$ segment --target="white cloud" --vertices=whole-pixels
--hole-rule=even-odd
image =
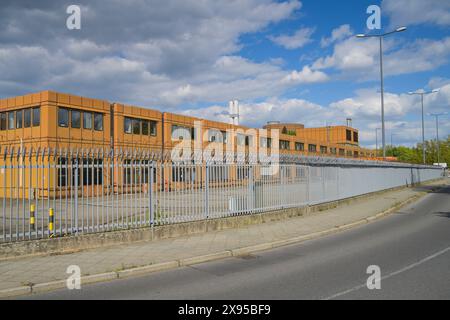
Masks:
[[[324,72],[311,70],[311,68],[305,65],[301,71],[297,71],[295,70],[293,71],[283,79],[283,82],[288,83],[311,83],[324,82],[328,80],[329,78]]]
[[[304,124],[308,127],[312,127],[328,125],[343,125],[348,117],[353,118],[353,126],[359,129],[361,146],[375,146],[375,128],[380,128],[380,94],[374,89],[358,90],[354,96],[330,103],[327,107],[302,99],[283,99],[271,97],[260,103],[248,103],[244,101],[240,103],[241,124],[256,128],[261,127],[268,121],[296,122]],[[420,101],[417,97],[406,94],[398,94],[385,92],[385,107],[386,143],[390,143],[391,133],[393,133],[393,143],[411,146],[416,144],[421,138],[421,129],[420,114],[421,110]],[[184,114],[193,114],[208,119],[217,120],[225,122],[229,121],[227,104],[222,104],[202,108],[185,110]],[[424,102],[425,104],[426,112],[436,112],[440,110],[437,106],[437,101],[450,101],[450,84],[443,87],[438,94],[427,96]],[[427,140],[435,137],[435,125],[431,117],[425,118],[426,136]],[[444,118],[441,118],[441,136],[444,137],[450,133],[450,122]],[[378,142],[381,146],[381,133],[379,132]]]
[[[397,27],[403,25],[416,25],[425,23],[443,26],[450,26],[450,2],[446,0],[382,0],[382,12],[389,16],[391,27]]]
[[[396,45],[396,41],[392,39],[387,39],[384,43],[384,55],[383,53],[385,75],[395,75],[412,73],[433,70],[447,63],[450,55],[450,36],[439,40],[423,39],[417,40],[400,48]],[[365,39],[358,39],[353,37],[337,43],[334,47],[334,51],[331,55],[317,59],[312,65],[312,69],[322,70],[331,68],[341,71],[344,75],[361,80],[373,79],[379,75],[379,45],[378,40],[373,38]]]
[[[300,48],[313,41],[312,40],[311,37],[315,30],[314,28],[301,28],[292,35],[269,36],[269,39],[273,42],[287,49],[296,49]]]
[[[65,27],[65,12],[54,2],[44,0],[27,4],[6,0],[5,9],[0,11],[0,28],[14,33],[0,33],[0,65],[2,72],[0,83],[0,96],[11,96],[49,88],[57,90],[151,107],[173,107],[184,103],[224,101],[236,96],[246,99],[254,99],[282,93],[286,88],[297,84],[282,82],[291,70],[284,70],[280,59],[256,63],[235,55],[241,48],[240,37],[244,34],[261,30],[270,24],[287,19],[303,5],[297,0],[281,2],[270,0],[206,1],[188,0],[145,0],[133,1],[133,5],[125,6],[119,1],[113,1],[106,6],[100,0],[82,1],[82,29],[76,32],[69,32]]]
[[[321,47],[323,48],[328,46],[338,41],[342,40],[351,35],[352,35],[353,32],[348,24],[344,24],[337,28],[333,29],[330,37],[321,39]]]

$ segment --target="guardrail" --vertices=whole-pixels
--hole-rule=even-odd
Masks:
[[[152,226],[255,213],[327,202],[395,187],[414,184],[438,178],[442,175],[442,169],[438,167],[331,158],[280,156],[280,163],[218,163],[191,161],[183,163],[168,162],[154,152],[116,152],[101,150],[17,150],[11,149],[4,152],[0,165],[0,242],[6,242],[66,236]]]

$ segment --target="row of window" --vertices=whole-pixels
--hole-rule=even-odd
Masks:
[[[36,107],[32,108],[29,108],[18,110],[0,113],[0,130],[10,130],[24,128],[35,127],[40,126],[40,107]]]
[[[352,131],[347,129],[346,132],[346,140],[348,141],[352,141]],[[358,132],[354,131],[353,134],[353,142],[358,142]]]
[[[157,134],[157,122],[152,120],[139,119],[135,118],[125,117],[124,120],[124,132],[128,134],[138,134],[156,136]]]
[[[103,115],[102,113],[83,111],[72,109],[58,107],[58,126],[68,128],[70,123],[70,127],[73,128],[80,129],[82,125],[84,129],[90,130],[103,131]]]

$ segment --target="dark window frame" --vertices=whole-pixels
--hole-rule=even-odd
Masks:
[[[90,112],[83,111],[83,116],[82,114],[83,122],[82,120],[83,124],[83,129],[86,130],[93,130],[93,114],[94,113]],[[90,115],[90,127],[87,127],[86,124],[87,121],[86,120],[85,115]]]
[[[60,107],[58,109],[58,126],[64,128],[68,128],[69,126],[69,109]],[[66,116],[66,119],[62,119],[63,112],[64,112]],[[62,122],[62,120],[65,120],[65,123]]]
[[[13,111],[9,111],[7,114],[7,126],[8,130],[14,130],[15,128],[15,112]],[[12,115],[12,119],[11,117]]]
[[[142,120],[141,123],[141,131],[142,135],[148,136],[150,131],[149,129],[150,129],[149,121],[147,120]]]
[[[3,131],[7,130],[7,113],[5,112],[1,112],[0,115],[0,130]]]
[[[95,112],[93,116],[93,127],[94,131],[103,131],[103,113],[101,113]],[[100,127],[97,126],[97,117],[100,116]]]
[[[32,126],[35,127],[41,126],[40,125],[40,107],[33,107],[32,110]],[[37,117],[35,116],[38,115]],[[37,110],[37,114],[36,112]]]
[[[141,120],[139,119],[133,118],[132,121],[132,134],[136,135],[140,135],[142,131],[141,128]],[[138,133],[135,129],[137,128],[137,127],[134,125],[138,124]]]
[[[132,124],[132,118],[126,117],[124,117],[124,133],[128,134],[132,134],[132,129],[133,131]],[[126,124],[128,123],[129,125]],[[128,127],[128,131],[127,129]]]
[[[81,128],[81,124],[82,120],[81,121],[82,116],[82,112],[79,110],[70,110],[70,120],[71,128],[79,129]],[[78,120],[78,124],[75,124],[74,126],[74,116],[73,118],[74,113],[77,113],[79,115]]]
[[[15,113],[16,125],[16,129],[20,129],[23,128],[23,110],[16,110]],[[20,118],[19,116],[20,113]]]
[[[23,128],[30,128],[32,125],[32,112],[31,108],[25,108],[27,109],[23,109]],[[27,115],[28,113],[28,117],[27,119]]]
[[[295,150],[298,151],[304,151],[304,143],[302,142],[295,142]]]
[[[308,144],[308,152],[311,152],[316,153],[317,151],[317,145],[315,144]]]
[[[157,136],[157,122],[158,121],[150,120],[149,125],[149,130],[150,136]]]

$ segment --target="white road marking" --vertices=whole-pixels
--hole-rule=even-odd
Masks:
[[[401,269],[388,274],[380,278],[382,279],[380,280],[384,280],[404,272],[416,267],[437,257],[449,251],[450,251],[450,247],[448,247],[444,249],[419,261],[415,263],[409,265]],[[347,294],[354,291],[364,288],[366,288],[366,282],[365,284],[359,285],[344,291],[335,294],[324,299],[322,300],[330,300]]]

